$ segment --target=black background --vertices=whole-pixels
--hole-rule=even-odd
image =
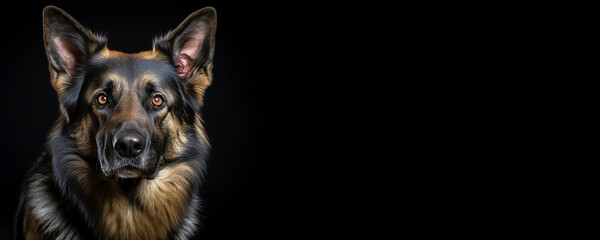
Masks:
[[[55,2],[90,30],[108,35],[109,48],[132,53],[150,49],[153,37],[177,26],[190,12],[211,4],[219,13],[213,86],[208,89],[203,114],[213,148],[202,194],[205,202],[203,234],[204,238],[251,237],[282,239],[318,236],[380,238],[390,233],[427,235],[492,236],[522,234],[578,234],[592,225],[585,220],[598,177],[593,166],[598,142],[599,58],[598,17],[590,6],[561,6],[509,4],[489,5],[386,5],[374,2],[335,4],[303,2],[279,4],[169,1],[164,3],[93,3],[79,4]],[[43,148],[47,132],[59,113],[56,96],[50,85],[42,39],[41,12],[46,3],[21,3],[3,9],[0,84],[1,133],[0,177],[2,185],[1,234],[7,236],[17,202],[18,190],[26,172]]]

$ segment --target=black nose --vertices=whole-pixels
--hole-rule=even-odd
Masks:
[[[141,154],[144,150],[145,146],[145,139],[141,134],[133,132],[122,132],[116,136],[116,140],[114,146],[115,151],[122,157],[136,157]]]

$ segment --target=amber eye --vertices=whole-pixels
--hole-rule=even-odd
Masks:
[[[156,96],[152,99],[152,103],[154,106],[158,106],[157,107],[162,105],[163,103],[163,98],[160,96]]]
[[[108,100],[107,96],[104,94],[100,94],[97,99],[98,103],[98,104],[103,105],[107,104]]]

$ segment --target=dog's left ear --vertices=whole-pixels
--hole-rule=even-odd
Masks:
[[[212,79],[212,63],[214,54],[216,25],[216,10],[211,7],[205,7],[191,14],[174,30],[170,32],[164,37],[156,40],[154,44],[155,48],[170,56],[172,62],[180,79],[186,87],[191,87],[195,90],[196,94],[202,94],[204,90],[210,83]]]

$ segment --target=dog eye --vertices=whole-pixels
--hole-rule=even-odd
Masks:
[[[106,95],[104,94],[100,94],[97,98],[97,100],[98,104],[103,105],[107,104],[108,103],[108,99]]]
[[[162,97],[160,96],[154,96],[152,100],[152,104],[157,107],[161,106],[162,105],[164,101]]]

